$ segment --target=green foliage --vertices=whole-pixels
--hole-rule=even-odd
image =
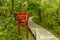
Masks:
[[[35,18],[35,19],[33,19],[35,23],[36,22],[38,24],[44,26],[46,28],[50,29],[50,30],[54,31],[57,35],[60,35],[60,30],[59,29],[60,29],[60,1],[59,0],[40,0],[40,1],[38,1],[39,4],[38,5],[41,5],[38,7],[38,9],[41,9],[39,10],[40,12],[36,11],[35,12],[38,12],[37,14],[38,14],[39,17],[37,19]],[[38,10],[36,9],[36,10]],[[38,20],[38,19],[40,19]],[[37,2],[36,2],[37,3]],[[40,2],[40,3],[39,2]],[[34,9],[35,10],[35,9]],[[39,14],[38,13],[39,13]],[[37,15],[36,15],[37,16]],[[40,20],[40,21],[39,20]],[[38,21],[39,21],[39,22]],[[39,22],[40,22],[40,23]],[[53,30],[54,29],[54,30]]]
[[[16,19],[15,18],[16,14],[22,10],[22,2],[19,0],[14,0],[13,3],[13,7],[12,4],[12,0],[0,0],[1,4],[0,2],[0,40],[18,40],[18,32],[17,34],[18,30],[17,24],[18,24]],[[26,33],[25,31],[26,31],[24,27],[22,28],[21,29],[21,34],[19,40],[26,40],[26,35],[25,37]],[[27,0],[25,0],[25,1],[26,1]]]
[[[8,40],[17,40],[17,35],[16,34],[17,34],[17,21],[15,20],[15,15],[16,15],[16,13],[20,12],[20,11],[24,10],[24,11],[27,11],[31,16],[37,17],[37,20],[40,20],[40,21],[36,21],[37,22],[37,24],[40,24],[46,27],[46,28],[50,28],[51,29],[51,28],[55,30],[56,33],[60,35],[60,30],[59,29],[60,29],[60,0],[29,0],[28,2],[27,0],[13,0],[13,6],[12,6],[12,0],[4,0],[4,1],[3,0],[0,0],[0,30],[1,32],[0,35],[2,36],[3,35],[3,37],[0,37],[1,40],[8,39]],[[24,29],[20,29],[23,30],[23,34],[26,34],[24,33]],[[20,38],[21,40],[24,39],[22,37]],[[6,37],[6,36],[8,36]],[[3,38],[5,38],[3,39]],[[35,20],[35,19],[34,19]],[[40,22],[40,23],[39,23]],[[15,38],[15,39],[14,39]]]

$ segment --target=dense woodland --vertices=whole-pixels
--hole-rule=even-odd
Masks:
[[[5,39],[10,40],[17,40],[17,34],[16,36],[17,32],[17,21],[15,17],[17,13],[19,13],[21,11],[25,11],[29,13],[30,15],[31,16],[32,16],[39,20],[40,21],[36,23],[41,24],[41,26],[44,26],[45,28],[49,28],[49,29],[54,31],[57,35],[60,35],[60,0],[3,0],[5,1],[1,0],[0,1],[0,40],[7,40]],[[22,35],[20,39],[22,40]],[[22,29],[20,30],[25,30],[26,29]],[[24,32],[25,31],[23,31],[23,32]],[[13,36],[13,34],[14,34],[14,35]]]

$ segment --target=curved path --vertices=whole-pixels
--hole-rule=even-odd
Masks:
[[[33,22],[32,21],[31,19],[34,17],[30,17],[29,22],[29,27],[33,34],[36,38],[36,40],[60,40],[57,38],[47,30],[41,27]]]

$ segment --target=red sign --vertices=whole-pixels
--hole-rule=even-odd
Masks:
[[[28,26],[29,14],[27,14],[27,13],[23,11],[21,12],[16,15],[16,19],[18,20],[18,37],[20,34],[20,26],[26,26],[26,30],[27,34],[26,35],[28,39]]]

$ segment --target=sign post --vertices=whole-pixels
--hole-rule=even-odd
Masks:
[[[23,11],[19,13],[17,15],[16,13],[16,18],[18,21],[18,36],[20,36],[20,26],[26,26],[26,36],[28,39],[28,26],[29,14],[27,14],[27,13]]]

